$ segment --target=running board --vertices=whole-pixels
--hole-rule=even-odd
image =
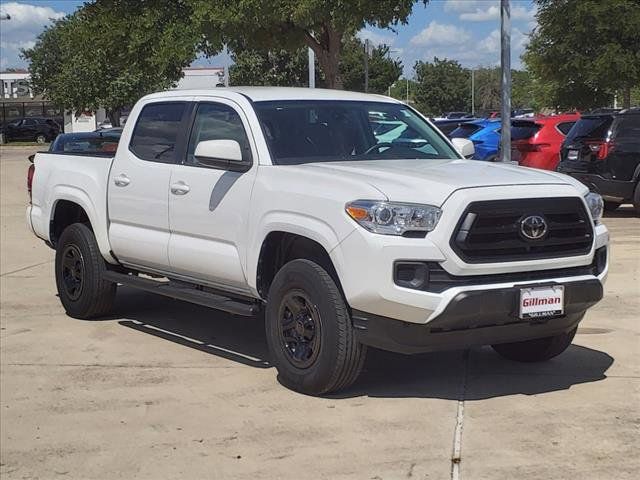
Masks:
[[[243,316],[252,316],[260,310],[257,302],[236,300],[222,295],[216,294],[201,290],[188,286],[177,286],[171,285],[171,282],[162,282],[142,277],[110,271],[105,271],[103,277],[105,280],[180,300],[223,311],[236,315]]]

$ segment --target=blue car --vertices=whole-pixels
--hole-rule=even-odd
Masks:
[[[454,130],[449,135],[450,138],[466,138],[470,140],[474,143],[475,151],[473,159],[487,161],[497,161],[500,142],[500,136],[501,120],[499,119],[482,119],[462,123]]]

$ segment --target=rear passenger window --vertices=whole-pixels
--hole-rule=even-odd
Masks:
[[[248,139],[241,119],[238,113],[232,108],[224,104],[210,103],[201,103],[198,106],[189,142],[187,154],[187,164],[198,164],[195,160],[194,154],[197,144],[202,141],[213,140],[234,140],[238,142],[241,148],[243,161],[247,162],[251,162],[251,153]]]
[[[169,163],[174,162],[176,143],[180,126],[186,107],[186,102],[173,102],[169,103],[157,103],[146,105],[142,110],[139,116],[128,148],[138,157],[144,160]]]
[[[573,126],[576,122],[565,122],[557,124],[557,128],[562,134],[566,136],[569,131]]]

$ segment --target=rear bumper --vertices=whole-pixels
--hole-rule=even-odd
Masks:
[[[597,174],[566,171],[561,171],[575,178],[587,186],[592,191],[599,193],[605,200],[621,202],[633,198],[634,190],[637,182],[631,181],[621,181],[608,179]]]
[[[466,291],[457,294],[438,317],[426,324],[413,324],[354,310],[352,318],[357,338],[361,343],[385,350],[408,354],[432,351],[466,348],[471,346],[515,342],[557,335],[575,328],[582,318],[585,311],[599,301],[603,295],[602,283],[597,279],[565,283],[565,315],[540,321],[526,321],[518,318],[518,307],[520,288],[528,286],[524,285],[498,289]]]

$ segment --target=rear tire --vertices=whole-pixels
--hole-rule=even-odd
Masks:
[[[42,134],[38,134],[35,138],[36,143],[41,144],[43,144],[47,142],[47,138],[46,135]]]
[[[285,386],[295,391],[312,395],[321,395],[347,388],[356,380],[362,368],[366,354],[366,347],[356,341],[348,309],[337,285],[328,273],[317,264],[309,260],[297,259],[285,264],[276,275],[270,287],[265,315],[266,335],[272,363],[277,368],[279,381]]]
[[[633,199],[633,204],[636,211],[636,214],[640,216],[640,181],[636,186]]]
[[[542,338],[519,342],[492,345],[492,348],[500,355],[510,360],[521,362],[539,362],[546,361],[562,353],[570,346],[577,331],[577,326],[574,329],[556,336]]]
[[[63,231],[57,244],[55,263],[56,284],[60,300],[67,314],[73,318],[84,319],[89,319],[105,315],[110,312],[114,301],[117,285],[104,280],[103,275],[106,269],[106,264],[100,253],[94,234],[89,227],[81,223],[76,223],[69,226]]]

